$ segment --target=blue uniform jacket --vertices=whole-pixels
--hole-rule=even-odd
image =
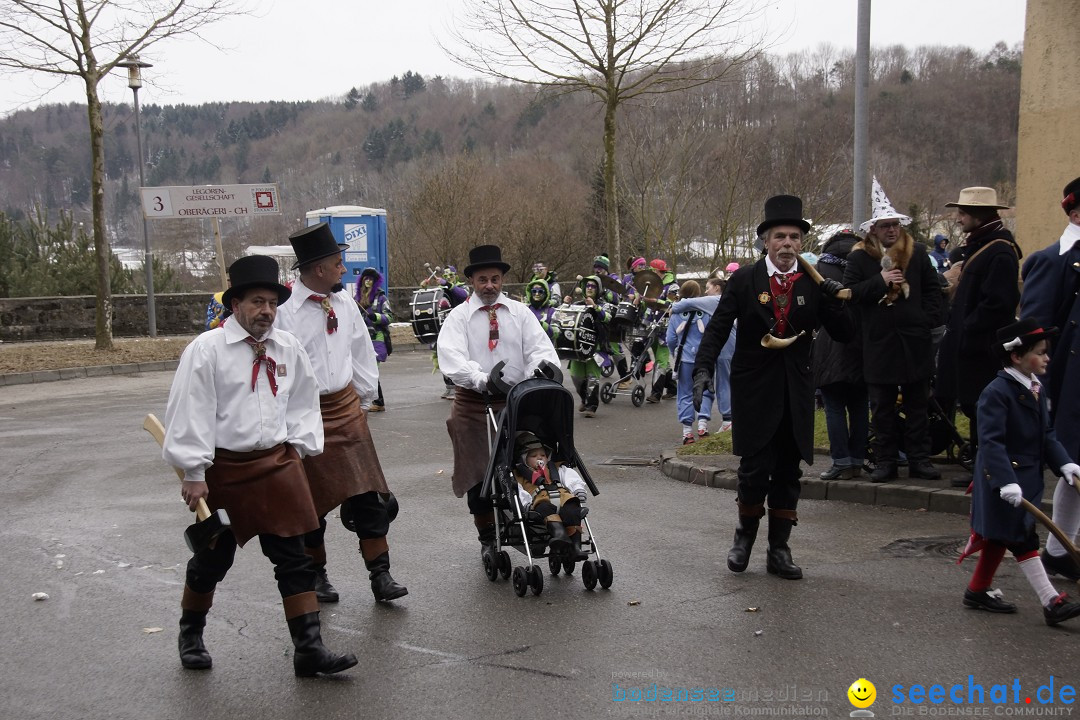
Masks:
[[[1028,536],[1035,520],[1023,507],[1014,508],[999,497],[1000,488],[1011,483],[1019,483],[1024,498],[1039,507],[1041,503],[1044,489],[1043,470],[1047,464],[1056,474],[1061,466],[1071,461],[1063,446],[1059,443],[1049,418],[1046,392],[1041,392],[1038,401],[1030,390],[1002,370],[982,392],[977,405],[978,449],[975,462],[972,507],[972,529],[983,537],[1002,543],[1020,542]]]

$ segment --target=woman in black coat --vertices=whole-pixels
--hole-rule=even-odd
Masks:
[[[858,478],[862,472],[869,428],[868,397],[862,369],[862,349],[859,339],[844,343],[833,340],[826,328],[822,327],[815,336],[812,351],[812,360],[814,384],[821,392],[824,405],[832,466],[820,474],[821,479],[829,480]],[[859,239],[851,230],[844,229],[826,240],[816,267],[822,276],[842,282],[848,255]]]

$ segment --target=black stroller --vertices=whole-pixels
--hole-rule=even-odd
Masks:
[[[637,325],[629,329],[625,340],[632,360],[627,375],[603,383],[600,388],[600,400],[605,404],[609,404],[616,396],[629,394],[634,407],[641,407],[644,403],[646,394],[645,381],[647,364],[652,358],[651,348],[656,341],[663,342],[667,331],[667,318]],[[628,381],[634,384],[627,390],[619,390],[617,385]],[[656,370],[654,365],[650,379],[655,380]]]
[[[558,575],[561,570],[570,576],[578,561],[573,557],[550,552],[548,546],[549,534],[543,517],[521,505],[514,473],[514,446],[517,433],[526,430],[533,433],[552,451],[550,459],[553,469],[561,466],[572,467],[578,472],[594,497],[599,492],[574,447],[573,438],[574,396],[559,381],[538,377],[524,380],[508,390],[505,409],[496,417],[489,405],[488,412],[489,420],[496,432],[490,460],[482,483],[481,498],[491,499],[496,519],[495,545],[484,550],[482,558],[485,574],[493,583],[500,576],[510,578],[515,592],[520,598],[530,589],[535,596],[543,591],[543,574],[536,560],[547,556],[551,575]],[[593,590],[598,582],[605,589],[612,585],[613,573],[611,562],[601,558],[593,530],[587,516],[588,508],[583,506],[581,510],[581,552],[591,557],[582,561],[581,576],[586,589]],[[512,547],[525,555],[528,565],[513,567],[506,547]]]

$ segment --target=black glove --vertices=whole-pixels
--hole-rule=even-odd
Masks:
[[[694,371],[693,376],[693,403],[695,411],[700,411],[705,390],[714,391],[712,374],[708,369],[702,368]]]
[[[829,297],[835,298],[839,292],[845,288],[842,283],[834,279],[824,279],[820,285],[822,292]]]

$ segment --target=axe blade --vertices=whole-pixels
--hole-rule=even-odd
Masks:
[[[227,512],[223,509],[217,509],[204,519],[194,523],[185,529],[184,536],[188,548],[191,552],[196,553],[212,545],[218,536],[230,528],[231,524]]]

